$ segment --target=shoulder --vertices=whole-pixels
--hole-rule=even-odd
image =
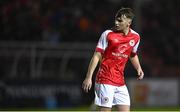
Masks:
[[[132,29],[130,29],[132,34],[134,34],[132,35],[138,38],[140,38],[140,37],[139,33],[138,33]]]
[[[105,36],[107,36],[111,31],[112,33],[112,30],[108,30],[110,29],[106,30],[101,34]]]

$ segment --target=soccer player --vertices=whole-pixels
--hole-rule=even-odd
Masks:
[[[133,10],[130,8],[122,8],[116,13],[115,18],[115,26],[111,29],[107,30],[103,32],[100,38],[93,56],[90,62],[86,76],[85,80],[83,81],[82,88],[83,88],[85,92],[87,92],[91,89],[92,83],[92,77],[96,67],[100,61],[100,66],[96,76],[95,87],[95,104],[100,107],[101,112],[102,111],[111,111],[112,106],[116,106],[119,111],[130,111],[130,99],[128,91],[125,83],[124,76],[124,69],[126,64],[129,58],[134,67],[137,71],[138,78],[139,80],[143,79],[144,75],[143,71],[141,67],[137,53],[138,46],[140,42],[140,38],[139,34],[130,28],[134,15]]]

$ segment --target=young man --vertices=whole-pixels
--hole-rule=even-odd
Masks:
[[[111,30],[107,30],[103,32],[100,38],[93,56],[90,62],[86,76],[85,80],[83,81],[82,88],[87,92],[91,89],[92,83],[92,76],[95,69],[98,63],[99,62],[100,62],[100,66],[96,77],[95,86],[95,104],[99,106],[101,111],[111,111],[112,106],[117,106],[118,111],[129,111],[130,109],[130,99],[129,95],[124,79],[124,69],[129,57],[132,64],[137,71],[138,79],[143,79],[144,75],[144,74],[141,67],[138,56],[136,52],[140,41],[140,37],[139,34],[134,31],[130,28],[134,15],[132,9],[128,8],[121,8],[117,13],[115,17],[115,25]]]

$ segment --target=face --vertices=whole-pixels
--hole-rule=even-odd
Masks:
[[[118,31],[123,31],[127,29],[129,29],[129,28],[131,21],[131,20],[124,15],[123,15],[120,17],[115,18],[115,29]]]

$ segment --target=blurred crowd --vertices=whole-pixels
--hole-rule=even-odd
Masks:
[[[127,6],[133,8],[135,1],[127,0],[78,0],[80,1],[72,0],[5,0],[1,1],[1,15],[0,26],[1,24],[0,40],[13,41],[30,41],[34,42],[39,41],[43,41],[52,43],[71,42],[97,42],[100,35],[104,30],[113,26],[114,16],[117,10],[121,7],[125,7]],[[146,74],[157,76],[162,75],[180,76],[180,72],[179,68],[180,64],[180,21],[180,0],[172,0],[167,1],[161,0],[145,0],[141,3],[140,8],[141,23],[140,26],[141,32],[140,32],[142,39],[141,46],[142,50],[141,50],[143,62],[145,68],[147,72]]]
[[[45,41],[57,43],[62,41],[95,41],[99,38],[97,38],[101,32],[112,24],[112,19],[116,11],[121,5],[115,5],[117,4],[121,4],[120,1],[114,0],[113,1],[109,0],[102,1],[92,0],[85,0],[87,1],[81,0],[78,1],[74,0],[8,0],[4,1],[1,1],[2,7],[1,6],[2,16],[1,24],[3,26],[1,34],[1,40],[8,40],[31,41]]]
[[[161,0],[147,0],[149,1],[143,3],[141,6],[141,13],[142,19],[141,26],[142,32],[141,30],[142,35],[143,47],[143,57],[145,57],[145,60],[147,64],[151,69],[150,71],[151,75],[160,76],[160,77],[165,76],[171,77],[176,76],[180,76],[180,29],[180,13],[179,15],[180,7],[180,1],[178,0],[167,1]]]

